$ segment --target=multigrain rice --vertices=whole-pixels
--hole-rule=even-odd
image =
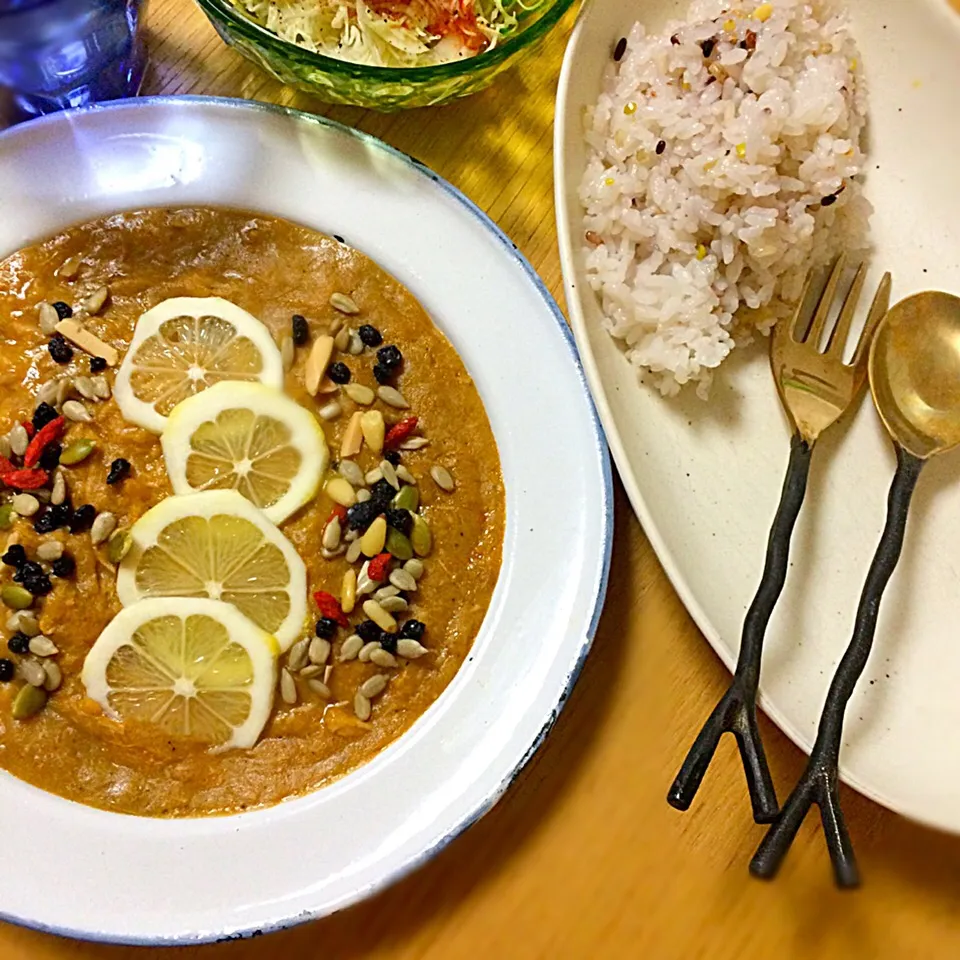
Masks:
[[[598,102],[587,115],[588,164],[580,187],[584,210],[584,257],[590,282],[600,298],[608,332],[623,343],[627,356],[646,381],[670,395],[691,381],[705,397],[714,371],[737,343],[756,331],[767,332],[798,298],[806,271],[840,251],[862,250],[870,208],[856,179],[865,167],[860,141],[865,122],[866,94],[861,61],[845,14],[830,0],[783,0],[737,10],[721,0],[694,0],[686,22],[672,21],[660,34],[648,36],[640,23],[631,29],[622,61],[610,64]]]

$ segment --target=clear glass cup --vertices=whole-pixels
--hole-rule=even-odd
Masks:
[[[100,101],[135,95],[139,90],[145,66],[145,50],[138,28],[143,5],[141,0],[0,0],[0,84],[12,89],[15,105],[28,117]]]

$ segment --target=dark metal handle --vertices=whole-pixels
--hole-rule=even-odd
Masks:
[[[769,829],[750,864],[751,873],[758,878],[772,879],[776,874],[803,820],[813,802],[820,807],[821,817],[838,887],[851,888],[859,885],[859,875],[852,845],[843,819],[838,790],[838,764],[846,706],[865,667],[872,647],[883,592],[901,555],[910,501],[924,462],[897,446],[898,466],[889,492],[886,523],[867,576],[858,609],[852,638],[837,668],[824,704],[817,737],[806,768],[775,823]]]
[[[699,733],[667,795],[668,804],[680,810],[689,809],[724,732],[732,732],[737,740],[744,768],[755,821],[759,823],[770,823],[777,817],[778,803],[757,724],[756,703],[764,636],[774,608],[783,588],[788,567],[790,540],[805,494],[813,447],[796,434],[792,437],[790,457],[779,504],[769,535],[765,564],[759,587],[745,618],[737,664],[732,682]]]

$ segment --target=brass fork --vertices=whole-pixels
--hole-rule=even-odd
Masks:
[[[818,438],[859,398],[866,381],[869,346],[878,323],[888,310],[891,282],[888,272],[881,281],[850,362],[844,362],[850,331],[866,275],[865,264],[859,267],[822,351],[820,347],[846,263],[844,255],[835,261],[809,323],[800,323],[810,312],[804,309],[813,282],[809,277],[794,315],[776,327],[771,337],[770,361],[778,393],[793,428],[790,455],[781,498],[769,535],[765,564],[758,590],[745,617],[736,668],[730,686],[709,717],[687,755],[667,795],[668,804],[682,811],[690,807],[723,734],[730,731],[736,738],[744,766],[755,822],[771,823],[778,815],[778,803],[757,724],[756,703],[764,634],[786,578],[791,537],[805,493],[813,448]]]

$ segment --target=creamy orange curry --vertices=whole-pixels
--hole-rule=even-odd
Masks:
[[[0,430],[8,484],[0,492],[0,544],[20,546],[51,589],[20,613],[21,593],[6,591],[7,649],[0,651],[0,765],[18,777],[62,796],[108,810],[154,816],[224,814],[262,806],[318,788],[365,762],[406,730],[441,693],[464,661],[487,609],[501,563],[504,499],[497,450],[480,398],[458,355],[409,292],[368,258],[338,240],[281,220],[240,212],[201,208],[128,212],[78,226],[0,262],[0,335],[5,355],[0,373]],[[88,396],[91,381],[105,395],[117,372],[72,343],[70,360],[52,355],[48,312],[46,329],[38,320],[39,305],[70,306],[81,327],[124,356],[140,314],[168,297],[225,297],[261,320],[289,355],[292,317],[304,317],[310,339],[343,328],[336,355],[351,371],[351,382],[376,389],[374,349],[356,351],[358,326],[370,325],[403,355],[402,374],[395,382],[410,408],[401,411],[377,399],[388,427],[415,414],[419,441],[398,447],[393,459],[416,479],[422,516],[428,520],[433,543],[404,616],[423,623],[426,654],[413,659],[379,657],[385,668],[342,648],[363,616],[357,609],[331,639],[332,650],[323,668],[280,660],[295,685],[277,693],[271,718],[254,748],[220,752],[109,718],[87,698],[80,677],[85,655],[120,607],[108,541],[94,545],[89,520],[109,511],[121,531],[171,492],[158,437],[126,421],[112,397]],[[348,558],[320,545],[334,505],[323,491],[281,526],[308,568],[308,589],[338,595]],[[64,451],[89,438],[96,446],[82,461],[57,467],[54,450],[32,468],[49,471],[49,483],[34,490],[17,487],[25,430],[30,433],[40,390],[57,409],[74,402],[59,444]],[[357,406],[342,386],[313,397],[303,387],[309,346],[300,346],[287,358],[286,393],[324,421],[334,469],[343,433]],[[51,490],[58,473],[72,509],[91,508],[76,524],[48,532],[42,518],[65,493]],[[356,690],[376,673],[390,680],[366,719],[355,707]],[[0,573],[3,588],[31,586],[13,581],[17,567],[7,562]],[[346,316],[330,303],[345,294],[360,313]],[[356,461],[363,471],[375,470],[379,457],[363,451]],[[330,698],[317,695],[301,671],[326,684]],[[430,468],[442,460],[449,472],[433,480]],[[320,613],[311,601],[307,637]],[[111,468],[124,475],[108,485]],[[57,652],[35,641],[38,632]]]

